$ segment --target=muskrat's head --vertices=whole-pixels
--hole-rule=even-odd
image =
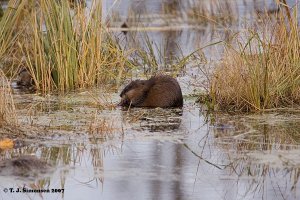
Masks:
[[[137,106],[143,102],[147,95],[147,93],[149,89],[149,87],[146,80],[135,80],[128,84],[123,90],[120,95],[121,99],[121,102],[117,105],[129,107],[130,106]]]

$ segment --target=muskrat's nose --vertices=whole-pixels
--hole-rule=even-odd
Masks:
[[[118,106],[127,107],[131,105],[131,100],[130,100],[126,98],[122,98],[120,104],[119,102]]]
[[[127,102],[127,100],[123,98],[122,98],[120,102],[119,104],[118,102],[118,106],[126,106]]]

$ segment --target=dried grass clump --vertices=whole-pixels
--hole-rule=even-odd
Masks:
[[[19,35],[17,28],[24,17],[24,13],[26,5],[28,2],[26,0],[22,1],[18,0],[13,0],[9,1],[8,6],[3,15],[0,21],[0,62],[2,62],[5,56],[6,56],[12,53],[12,48],[11,48],[15,43]]]
[[[0,128],[1,128],[6,125],[15,125],[17,124],[17,120],[14,102],[13,100],[12,93],[9,81],[6,78],[2,70],[0,70]]]
[[[29,45],[27,40],[20,40],[19,44],[26,58],[26,66],[33,77],[36,89],[44,93],[56,90],[64,92],[72,89],[85,88],[104,83],[119,82],[123,75],[125,70],[126,56],[102,25],[102,1],[93,1],[90,10],[82,6],[72,8],[68,0],[54,1],[42,0],[36,2],[28,11],[26,18],[30,32],[24,33],[31,37]]]
[[[296,14],[292,22],[287,24],[282,20],[275,25],[270,32],[266,31],[262,33],[253,30],[249,31],[246,41],[242,41],[239,37],[234,38],[238,45],[238,47],[227,46],[225,53],[225,57],[221,64],[217,67],[212,80],[210,94],[215,105],[222,109],[238,111],[251,111],[291,107],[299,106],[300,102],[300,37]]]
[[[92,120],[88,129],[88,133],[93,136],[96,137],[106,138],[110,138],[114,137],[115,133],[119,133],[122,132],[122,128],[121,128],[119,123],[117,123],[116,119],[104,118],[99,118],[99,115],[98,117],[96,112],[93,120],[92,118]]]

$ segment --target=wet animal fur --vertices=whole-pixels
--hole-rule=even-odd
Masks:
[[[18,75],[17,81],[17,85],[20,86],[25,87],[29,87],[34,85],[34,82],[32,77],[28,70],[26,68],[22,68],[24,69],[21,69]]]
[[[24,155],[22,156],[10,159],[2,160],[0,160],[0,175],[5,176],[21,176],[25,177],[36,176],[36,175],[45,173],[50,172],[52,171],[51,165],[44,161],[34,156],[28,155]]]
[[[181,89],[176,79],[172,78],[171,76],[163,75],[159,75],[150,78],[149,80],[137,80],[133,81],[124,88],[120,95],[121,99],[120,106],[131,107],[153,107],[151,108],[158,107],[164,108],[171,107],[183,107],[183,101]]]

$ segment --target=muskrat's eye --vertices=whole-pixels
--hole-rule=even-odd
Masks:
[[[124,101],[124,105],[125,105],[129,106],[130,104],[130,103],[129,99],[125,99]]]

